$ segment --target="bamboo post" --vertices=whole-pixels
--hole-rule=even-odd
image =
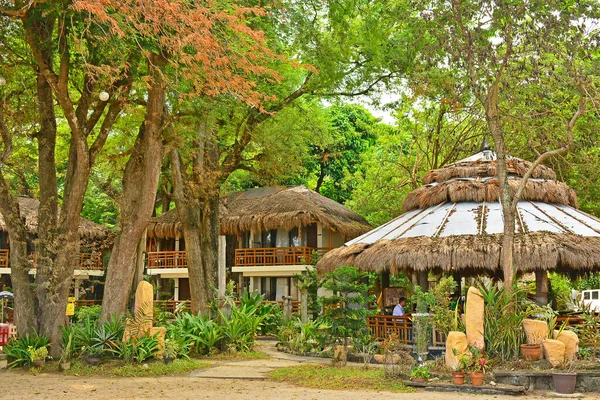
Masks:
[[[304,325],[308,320],[308,299],[307,292],[302,290],[301,295],[301,320]]]

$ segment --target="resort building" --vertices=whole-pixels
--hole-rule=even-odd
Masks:
[[[220,210],[219,268],[222,281],[227,277],[236,281],[239,287],[264,294],[268,300],[281,300],[283,296],[291,296],[293,300],[300,298],[295,275],[306,271],[314,256],[320,256],[371,229],[366,220],[346,207],[303,186],[288,187],[264,187],[231,194],[222,198]],[[163,296],[178,300],[189,299],[190,294],[185,245],[182,232],[175,209],[153,219],[147,229],[146,250],[146,274],[156,277],[161,288],[167,288]]]
[[[112,244],[112,233],[102,226],[91,221],[81,218],[79,230],[80,236],[80,244],[79,265],[74,273],[74,295],[79,299],[79,290],[84,280],[88,280],[93,277],[100,277],[104,275],[103,254]],[[28,251],[31,264],[30,274],[35,276],[37,256],[35,245],[37,234],[37,229],[39,201],[29,197],[16,197],[21,217],[24,221],[30,236],[28,243]],[[0,290],[3,285],[10,286],[10,252],[9,248],[10,240],[4,219],[0,213]]]

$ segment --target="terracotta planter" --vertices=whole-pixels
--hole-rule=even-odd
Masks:
[[[460,385],[464,384],[466,373],[462,371],[454,371],[453,373],[452,371],[453,380],[454,384],[459,385]]]
[[[542,357],[542,349],[541,345],[522,344],[520,347],[521,351],[521,356],[524,360],[531,361],[539,361]]]
[[[474,386],[481,386],[483,383],[484,374],[481,372],[474,372],[470,373],[471,384]]]
[[[66,371],[70,369],[71,365],[71,363],[69,362],[60,362],[59,365],[59,369],[62,371]]]
[[[553,380],[555,387],[556,392],[564,394],[570,394],[574,393],[576,384],[577,374],[575,373],[563,373],[553,372],[552,374]]]
[[[35,368],[41,368],[44,364],[44,360],[34,360],[32,363]]]

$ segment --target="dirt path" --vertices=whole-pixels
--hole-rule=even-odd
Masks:
[[[223,361],[211,368],[197,371],[184,375],[153,378],[116,378],[94,377],[74,377],[55,374],[42,374],[35,376],[20,371],[8,370],[0,370],[0,399],[178,399],[202,399],[225,400],[233,399],[254,400],[314,399],[319,400],[343,399],[347,400],[384,399],[412,399],[431,400],[466,399],[515,399],[509,396],[488,396],[427,392],[407,393],[393,393],[368,390],[335,391],[303,388],[267,380],[268,373],[277,368],[293,365],[308,361],[317,362],[314,358],[293,356],[277,352],[272,342],[260,342],[261,349],[271,357],[263,360],[233,361]],[[541,398],[542,393],[528,396],[527,399]]]

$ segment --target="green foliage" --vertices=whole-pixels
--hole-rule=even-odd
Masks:
[[[520,346],[524,341],[524,334],[521,328],[523,320],[540,309],[526,298],[527,290],[514,285],[510,296],[504,289],[498,289],[495,284],[486,285],[482,284],[477,288],[481,291],[485,303],[484,322],[484,333],[485,347],[489,357],[496,358],[507,361],[519,358]]]
[[[242,352],[249,351],[254,347],[255,339],[261,323],[265,317],[257,314],[257,308],[246,305],[232,308],[228,316],[219,310],[221,322],[222,332],[224,339],[224,344],[229,351],[237,351]]]
[[[377,310],[369,310],[368,306],[374,302],[376,296],[367,294],[373,285],[374,278],[370,273],[360,272],[356,267],[343,266],[327,274],[323,287],[332,292],[330,296],[319,298],[321,304],[326,310],[320,318],[326,326],[326,331],[334,341],[341,340],[347,349],[348,337],[357,337],[369,333],[365,322],[368,316],[374,314]]]
[[[325,329],[327,326],[323,321],[319,319],[315,321],[307,321],[304,325],[299,318],[290,318],[279,330],[277,337],[280,344],[287,347],[293,351],[299,353],[308,353],[322,350],[326,340],[326,334]]]
[[[580,279],[575,282],[575,288],[580,291],[584,290],[599,289],[600,287],[600,273],[589,273],[588,275]]]
[[[100,325],[97,319],[91,318],[89,316],[85,319],[81,319],[77,322],[72,324],[67,328],[62,326],[62,336],[61,343],[62,351],[76,357],[85,352],[89,355],[90,351],[97,355],[101,355],[109,353],[117,347],[123,336],[125,328],[125,317],[117,318],[113,316],[110,321]]]
[[[168,358],[175,359],[179,353],[179,346],[177,342],[172,339],[165,339],[165,341],[164,358]]]
[[[300,274],[296,274],[295,276],[298,280],[298,287],[301,291],[305,291],[307,294],[307,302],[308,300],[307,309],[309,314],[311,314],[313,319],[318,318],[321,312],[321,306],[318,301],[318,289],[323,286],[324,279],[318,276],[316,268],[307,268],[306,273]],[[312,259],[312,265],[315,265],[318,260],[318,253],[314,252]]]
[[[283,311],[279,305],[271,303],[265,301],[265,297],[257,293],[248,294],[245,290],[239,300],[240,307],[246,307],[247,310],[255,309],[254,313],[260,320],[258,334],[263,335],[276,334],[283,321]]]
[[[552,273],[548,275],[549,281],[549,288],[548,299],[553,308],[559,311],[563,311],[567,310],[572,302],[571,299],[571,293],[572,287],[570,279],[556,273]]]
[[[597,357],[600,349],[600,314],[598,314],[589,308],[585,308],[581,316],[583,319],[583,323],[574,327],[574,331],[578,334],[580,341],[580,348],[587,348],[586,356],[593,359]]]
[[[414,367],[411,371],[410,376],[411,378],[420,379],[429,379],[431,376],[429,370],[429,369],[426,365],[422,365],[420,366]]]
[[[450,305],[451,299],[450,295],[456,291],[457,284],[451,276],[438,281],[434,288],[430,291],[431,295],[428,300],[429,309],[432,315],[432,323],[436,330],[446,335],[451,331],[459,329],[456,309],[452,309]]]
[[[432,320],[431,315],[428,314],[429,304],[434,304],[436,300],[432,292],[423,292],[420,286],[415,286],[413,295],[416,299],[416,314],[413,314],[413,323],[415,335],[415,349],[420,358],[427,354],[432,332]]]
[[[17,339],[11,339],[4,347],[4,352],[5,352],[9,368],[25,366],[31,365],[32,360],[30,350],[31,349],[35,350],[45,348],[49,345],[49,340],[46,336],[42,335],[41,336],[36,333],[30,334],[28,333],[24,336],[20,337]]]
[[[95,305],[93,306],[85,306],[76,308],[74,317],[75,321],[80,322],[87,320],[94,322],[99,320],[102,307],[101,305]]]
[[[218,344],[224,336],[221,327],[213,320],[208,317],[204,317],[200,315],[197,316],[187,313],[178,316],[174,322],[167,327],[167,337],[177,343],[179,348],[178,356],[183,356],[188,354],[192,346],[198,354],[209,354]]]
[[[43,347],[35,348],[31,346],[28,347],[28,351],[30,358],[31,362],[40,361],[45,361],[48,356],[48,351],[47,347]]]
[[[105,362],[98,366],[91,366],[86,363],[78,361],[73,362],[70,369],[64,372],[65,375],[75,376],[79,377],[92,376],[127,377],[142,377],[161,376],[186,373],[203,368],[210,367],[209,363],[193,359],[175,359],[172,363],[166,364],[162,362],[149,362],[145,364],[132,363],[118,360]]]

